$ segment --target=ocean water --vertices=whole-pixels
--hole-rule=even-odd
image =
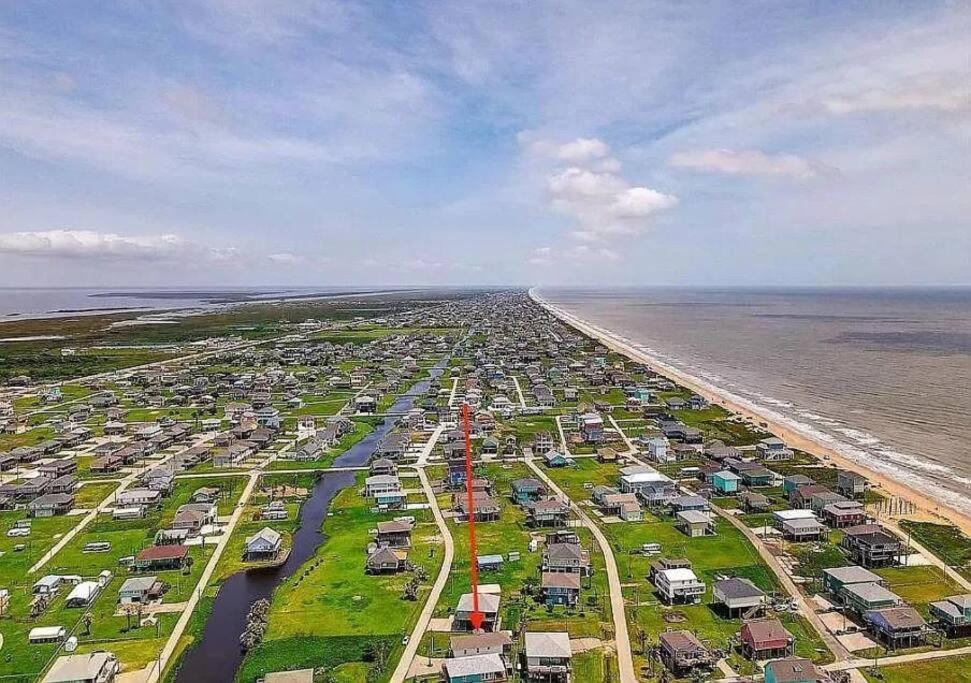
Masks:
[[[767,410],[823,440],[847,456],[876,469],[884,471],[949,504],[971,512],[971,289],[866,289],[846,290],[660,289],[588,290],[543,288],[537,292],[545,300],[589,322],[623,336],[660,360]]]
[[[304,287],[228,288],[215,287],[77,288],[32,288],[0,287],[0,322],[9,320],[87,315],[128,310],[153,310],[215,307],[228,300],[241,301],[272,300],[278,298],[308,297],[317,294],[324,296],[368,291],[368,288],[327,286],[318,288]]]

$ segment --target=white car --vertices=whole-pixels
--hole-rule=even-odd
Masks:
[[[9,537],[24,537],[29,536],[31,531],[29,527],[15,527],[8,530],[6,534]]]

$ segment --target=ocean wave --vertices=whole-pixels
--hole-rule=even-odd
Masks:
[[[706,390],[757,414],[830,449],[851,461],[870,469],[890,476],[894,479],[948,506],[966,513],[971,513],[971,495],[944,487],[958,483],[967,488],[969,480],[955,476],[950,468],[910,454],[901,453],[886,447],[874,447],[880,440],[866,432],[846,427],[834,431],[842,432],[839,436],[826,429],[840,423],[797,406],[793,403],[762,394],[754,390],[731,391],[687,370],[691,365],[666,353],[657,351],[644,344],[626,343],[617,334],[598,326],[592,325],[575,315],[542,301],[567,320],[584,326],[644,357],[640,360],[676,375],[683,375]],[[858,444],[848,443],[845,438],[853,438]]]

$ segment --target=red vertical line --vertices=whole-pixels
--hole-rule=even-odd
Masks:
[[[462,411],[465,445],[466,490],[467,498],[471,569],[471,576],[473,603],[473,615],[479,614],[478,582],[477,547],[475,532],[475,521],[472,473],[472,457],[470,427],[470,404],[464,403]],[[482,623],[475,624],[473,618],[473,627],[478,628]]]

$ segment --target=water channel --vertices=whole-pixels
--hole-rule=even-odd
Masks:
[[[341,491],[355,482],[354,472],[323,473],[314,486],[310,496],[301,507],[299,529],[294,533],[292,550],[286,562],[279,567],[239,572],[225,581],[218,592],[201,639],[184,656],[176,676],[177,683],[232,682],[244,656],[238,640],[246,625],[246,618],[251,605],[258,599],[271,598],[273,591],[311,557],[326,538],[321,529],[331,501]],[[335,459],[334,467],[349,467],[366,465],[380,442],[394,427],[396,419],[389,417],[371,433]],[[395,414],[407,413],[419,397],[429,390],[430,378],[419,382],[399,397],[389,412]],[[439,377],[450,360],[446,357],[430,369],[431,378]]]

